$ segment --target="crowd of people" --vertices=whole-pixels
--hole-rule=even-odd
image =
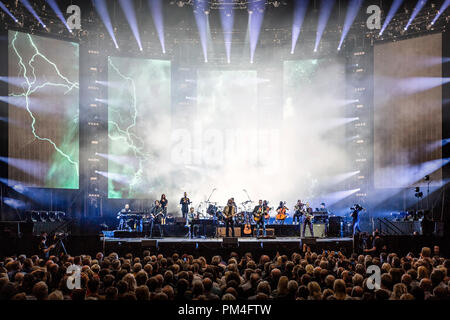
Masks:
[[[317,253],[305,246],[302,252],[289,255],[277,254],[273,257],[262,255],[256,259],[250,252],[240,256],[235,252],[225,259],[218,255],[209,260],[201,256],[174,253],[168,256],[144,250],[141,256],[135,256],[130,253],[120,258],[117,253],[75,256],[65,255],[41,258],[37,255],[29,257],[23,255],[7,257],[0,261],[0,300],[440,300],[449,298],[450,277],[447,271],[450,267],[450,260],[442,257],[437,246],[432,249],[425,246],[416,256],[412,253],[402,257],[394,253],[387,253],[344,256],[341,252],[325,251]],[[380,271],[379,283],[373,281],[368,269],[372,265],[378,266]]]

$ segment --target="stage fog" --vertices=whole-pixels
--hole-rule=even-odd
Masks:
[[[313,59],[277,61],[270,65],[243,68],[233,65],[217,67],[213,65],[191,66],[173,65],[171,61],[109,57],[109,130],[108,193],[110,198],[130,198],[151,199],[165,193],[169,199],[170,210],[175,210],[180,198],[185,190],[196,207],[209,198],[223,206],[228,198],[235,197],[237,204],[247,200],[267,199],[272,207],[285,200],[289,208],[297,199],[308,200],[313,208],[323,201],[330,205],[339,200],[343,189],[337,185],[352,174],[346,171],[348,160],[345,151],[345,124],[358,119],[345,118],[345,74],[344,63],[338,59]],[[275,72],[266,72],[272,68]]]

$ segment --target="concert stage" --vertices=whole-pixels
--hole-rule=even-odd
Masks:
[[[339,250],[348,253],[352,253],[352,238],[317,238],[281,237],[270,239],[241,237],[237,238],[237,243],[226,243],[230,238],[224,240],[224,238],[204,238],[192,239],[180,237],[168,237],[159,239],[139,238],[118,238],[105,236],[101,238],[103,244],[104,252],[108,253],[113,252],[120,254],[125,254],[129,252],[136,253],[140,253],[144,250],[150,250],[151,253],[186,253],[210,257],[216,255],[221,255],[228,254],[233,251],[240,253],[251,252],[256,256],[263,254],[276,254],[278,251],[284,254],[290,254],[294,252],[302,252],[303,244],[307,244],[313,251],[318,252],[325,250]]]

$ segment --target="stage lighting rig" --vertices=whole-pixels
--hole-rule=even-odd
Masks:
[[[419,199],[423,198],[423,192],[420,191],[420,187],[416,187],[415,190],[415,197]]]

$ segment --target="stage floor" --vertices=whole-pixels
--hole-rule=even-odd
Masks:
[[[159,243],[181,243],[185,244],[200,243],[222,243],[224,238],[197,238],[191,239],[183,237],[148,238],[122,238],[106,237],[102,237],[101,240],[107,242],[119,242],[140,243],[144,240],[155,240]],[[241,243],[261,243],[259,242],[275,243],[279,242],[286,243],[297,243],[306,239],[306,241],[311,241],[313,238],[318,243],[346,242],[352,242],[352,238],[315,238],[308,237],[304,238],[294,237],[278,237],[274,239],[261,239],[250,237],[241,237],[237,239]]]

